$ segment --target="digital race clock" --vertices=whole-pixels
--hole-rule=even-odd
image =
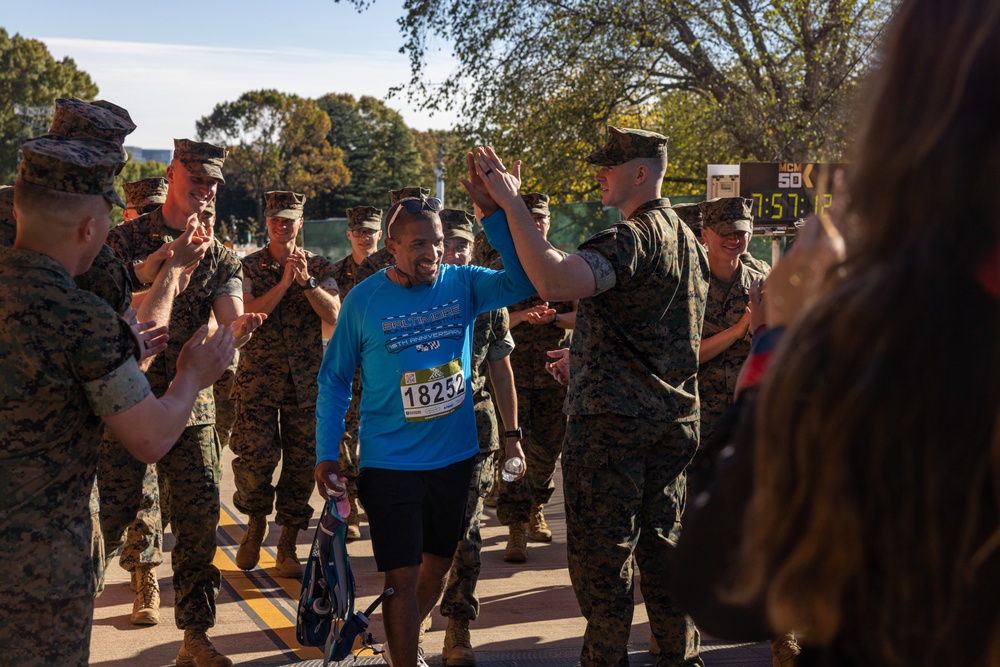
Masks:
[[[821,213],[833,205],[832,183],[834,171],[846,165],[835,163],[769,163],[745,162],[740,164],[739,188],[741,197],[753,199],[754,233],[794,234],[796,221],[812,213]]]

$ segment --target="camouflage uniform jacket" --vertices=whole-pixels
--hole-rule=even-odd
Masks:
[[[136,405],[151,392],[137,364],[138,345],[128,325],[97,296],[77,289],[65,268],[47,256],[23,250],[0,248],[0,291],[4,296],[0,326],[0,346],[6,352],[0,359],[0,430],[4,438],[0,457],[0,593],[55,599],[94,595],[94,577],[85,574],[91,572],[91,521],[88,506],[100,450],[100,416],[116,415]]]
[[[13,213],[13,186],[0,186],[0,247],[12,247],[16,237],[16,223]]]
[[[378,250],[361,262],[356,272],[355,277],[354,285],[356,285],[365,279],[385,268],[392,267],[395,263],[395,257],[384,247]]]
[[[488,369],[485,365],[487,361],[497,361],[510,355],[515,346],[509,330],[509,315],[506,307],[497,310],[485,312],[477,316],[474,324],[471,355],[471,396],[474,403],[474,409],[477,413],[484,410],[494,414],[493,400],[487,386]],[[492,442],[485,442],[480,431],[480,452],[499,450],[500,442],[496,439]]]
[[[755,257],[748,251],[740,256],[742,263],[748,267],[766,276],[770,272],[771,268],[770,263]]]
[[[707,293],[707,255],[688,227],[673,212],[667,199],[656,199],[640,206],[629,219],[591,237],[580,246],[578,254],[593,267],[597,283],[597,294],[580,300],[571,347],[571,372],[566,405],[567,414],[577,415],[609,413],[662,422],[682,422],[699,420],[697,384],[698,354]]]
[[[489,268],[494,268],[494,263],[500,262],[500,255],[490,244],[484,231],[480,230],[475,236],[471,261],[472,264]]]
[[[546,353],[550,350],[566,347],[569,342],[569,331],[553,324],[543,325],[535,325],[524,322],[510,331],[517,345],[511,355],[511,362],[516,387],[520,389],[549,389],[566,390],[550,373],[545,370],[545,363],[552,360]],[[537,294],[529,298],[508,307],[508,311],[517,311],[524,310],[546,303]],[[553,302],[548,305],[561,315],[573,311],[573,302]],[[502,269],[503,262],[498,257],[490,268]]]
[[[221,297],[231,296],[242,300],[242,266],[237,255],[216,240],[193,273],[188,287],[175,298],[169,325],[170,339],[166,350],[155,358],[146,375],[155,393],[162,396],[176,372],[176,364],[181,348],[202,325],[208,323],[214,300]],[[132,221],[122,223],[111,230],[107,242],[123,262],[128,264],[144,260],[165,242],[169,242],[183,232],[167,227],[163,220],[162,209],[159,208]],[[199,393],[187,426],[215,424],[215,413],[213,391],[211,385]]]
[[[732,400],[740,370],[750,351],[751,337],[747,335],[710,360],[700,365],[698,372],[698,385],[701,408],[701,435],[703,442],[711,435],[728,405]],[[731,284],[723,283],[709,273],[709,288],[701,339],[707,339],[737,324],[744,314],[749,303],[750,285],[753,280],[764,276],[741,262]]]
[[[349,254],[334,264],[334,275],[338,288],[338,292],[342,303],[355,284],[356,276],[359,266],[355,261],[352,254]]]
[[[232,397],[241,401],[276,407],[307,407],[315,405],[318,390],[317,377],[323,356],[321,319],[298,284],[294,282],[250,340],[241,349],[241,358]],[[266,247],[243,258],[243,275],[251,282],[253,298],[260,298],[280,282],[284,270]],[[305,251],[309,272],[321,285],[334,277],[334,265],[324,257]]]
[[[74,279],[78,288],[95,293],[103,299],[119,314],[124,314],[131,304],[132,296],[132,285],[126,268],[122,262],[116,258],[111,248],[104,244],[89,270]],[[12,188],[4,191],[0,199],[0,247],[12,247],[16,236],[16,225],[13,213]]]

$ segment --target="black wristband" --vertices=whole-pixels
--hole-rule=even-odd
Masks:
[[[522,429],[520,427],[516,429],[511,431],[505,431],[505,438],[513,438],[522,439],[523,437]]]

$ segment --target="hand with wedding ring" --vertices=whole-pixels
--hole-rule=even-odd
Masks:
[[[520,174],[521,160],[515,161],[510,172],[505,168],[502,161],[490,147],[477,147],[475,153],[468,153],[469,178],[459,180],[468,191],[474,203],[482,210],[484,217],[488,217],[499,208],[519,202],[523,205],[519,192],[521,181]]]

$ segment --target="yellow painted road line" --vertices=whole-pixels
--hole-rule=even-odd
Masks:
[[[294,614],[297,603],[300,583],[296,580],[277,581],[262,571],[255,571],[255,577],[239,569],[230,554],[233,549],[232,544],[237,544],[244,531],[224,506],[220,516],[220,530],[226,533],[220,536],[220,542],[230,546],[220,546],[217,550],[214,563],[220,570],[224,579],[237,599],[255,618],[251,619],[268,632],[281,651],[293,654],[300,661],[324,657],[320,648],[300,646],[296,640]],[[260,568],[274,567],[274,557],[262,549]],[[262,591],[261,583],[267,583]],[[282,592],[275,594],[278,588]]]

